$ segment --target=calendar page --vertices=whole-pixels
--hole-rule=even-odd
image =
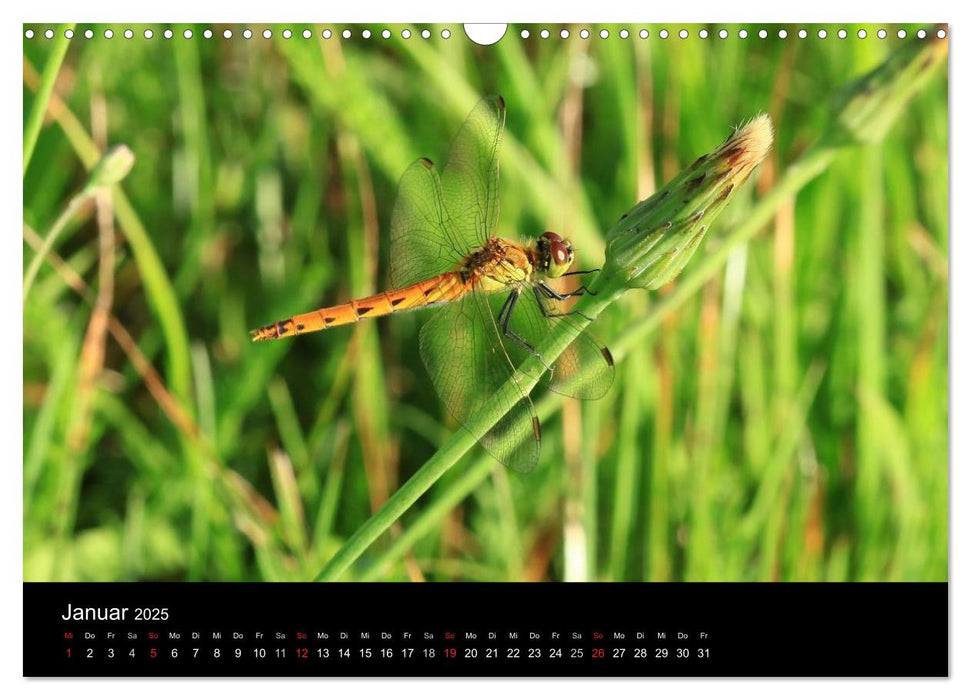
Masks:
[[[949,137],[947,24],[23,24],[23,524],[24,676],[948,676]]]

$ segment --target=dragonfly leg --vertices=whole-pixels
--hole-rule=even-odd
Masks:
[[[544,283],[539,283],[539,286],[547,297],[561,301],[565,300],[572,297],[577,297],[586,294],[596,295],[596,293],[590,290],[584,285],[582,285],[575,290],[571,292],[563,294],[556,291]]]
[[[584,293],[587,293],[591,295],[596,295],[597,293],[591,290],[584,285],[581,285],[575,292],[566,296],[578,296]],[[592,269],[590,270],[581,270],[569,272],[560,276],[564,277],[578,275],[589,274],[601,271],[598,269]]]
[[[574,291],[564,294],[559,293],[541,281],[539,285],[548,297],[562,301],[568,298],[581,296],[584,294],[589,294],[595,296],[597,293],[591,290],[585,285],[581,285]]]
[[[543,300],[541,295],[545,295],[547,298],[562,301],[571,297],[580,296],[584,293],[589,291],[583,285],[573,292],[565,294],[560,294],[542,282],[533,287],[534,294],[541,311],[543,315],[549,318],[561,317],[573,315],[579,315],[592,323],[593,319],[579,311],[574,310],[563,313],[554,312],[549,310]]]
[[[520,293],[520,289],[515,289],[509,295],[501,307],[497,318],[500,327],[504,335],[509,338],[522,348],[540,360],[549,372],[553,372],[552,368],[545,360],[540,353],[521,336],[511,329],[509,325],[511,319],[512,313],[519,298]]]

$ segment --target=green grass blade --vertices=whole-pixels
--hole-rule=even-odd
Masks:
[[[26,174],[40,133],[57,77],[71,41],[64,33],[69,29],[74,30],[74,23],[57,26],[51,47],[51,51],[44,68],[38,89],[24,128],[23,159],[23,174]]]

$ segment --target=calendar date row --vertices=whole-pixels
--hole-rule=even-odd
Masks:
[[[67,647],[65,653],[69,659],[114,660],[138,659],[205,660],[304,660],[317,659],[322,661],[415,659],[452,661],[457,660],[526,659],[566,659],[579,660],[622,659],[665,660],[710,659],[710,647],[481,647],[375,647],[166,647],[150,647],[141,648],[125,647]]]

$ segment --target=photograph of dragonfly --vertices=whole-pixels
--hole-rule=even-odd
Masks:
[[[948,31],[935,25],[514,24],[494,44],[479,44],[458,24],[301,24],[25,24],[23,38],[23,544],[25,581],[327,581],[448,582],[941,581],[948,573]]]
[[[300,335],[369,318],[448,304],[423,326],[419,338],[422,359],[440,397],[460,425],[477,412],[517,370],[525,353],[539,357],[548,371],[551,391],[586,400],[602,398],[613,381],[613,360],[609,351],[583,330],[563,354],[550,365],[536,350],[537,340],[551,333],[554,327],[583,312],[562,310],[555,304],[591,291],[584,284],[569,292],[558,293],[547,281],[592,271],[569,271],[575,259],[571,244],[554,232],[543,232],[534,244],[526,246],[494,236],[499,212],[498,164],[505,116],[504,100],[498,95],[479,102],[455,139],[441,178],[428,158],[419,159],[403,174],[391,219],[391,283],[395,290],[285,319],[251,332],[254,341]],[[476,436],[488,452],[499,461],[519,471],[530,471],[538,461],[541,438],[540,422],[528,394],[522,391],[501,409],[505,417],[487,433]],[[484,294],[504,294],[504,301],[496,314]]]

